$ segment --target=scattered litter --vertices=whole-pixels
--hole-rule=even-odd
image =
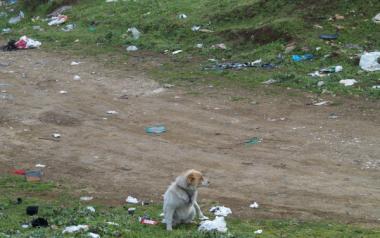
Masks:
[[[178,15],[178,19],[186,19],[187,17],[187,15],[182,13],[183,14],[180,14]]]
[[[191,30],[195,32],[200,30],[201,28],[201,26],[192,26]]]
[[[31,223],[32,227],[48,227],[48,221],[44,218],[37,218],[33,220],[32,221]]]
[[[76,75],[73,77],[74,78],[72,79],[77,81],[81,79],[82,78],[78,75]]]
[[[346,18],[344,16],[339,14],[335,14],[334,19],[337,20],[343,20]]]
[[[89,237],[94,238],[100,238],[100,235],[95,233],[89,232],[88,235]]]
[[[337,73],[343,71],[343,67],[341,66],[332,66],[330,67],[321,69],[321,70],[310,73],[308,75],[312,77],[323,77],[327,76],[331,73]]]
[[[113,110],[110,110],[106,112],[107,114],[112,115],[118,114],[118,112]]]
[[[177,51],[173,51],[172,54],[173,55],[175,55],[183,52],[183,50],[175,50]]]
[[[321,87],[326,84],[325,83],[324,81],[318,81],[317,86],[319,87]]]
[[[238,63],[221,63],[216,65],[216,68],[219,69],[239,69],[251,67],[261,67],[262,63],[262,60],[260,59],[257,60],[252,62]]]
[[[64,90],[59,91],[60,94],[67,94],[68,92]]]
[[[333,66],[326,68],[320,70],[320,73],[325,73],[323,74],[332,73],[337,73],[343,71],[343,67],[339,65],[337,66]]]
[[[365,52],[361,57],[359,65],[363,70],[373,72],[371,71],[376,71],[380,70],[380,52]]]
[[[34,215],[38,214],[39,207],[37,206],[28,206],[26,209],[26,214],[30,216],[34,216]]]
[[[262,234],[263,230],[259,229],[260,230],[257,230],[253,233],[256,234]]]
[[[199,29],[199,32],[208,33],[213,33],[214,31],[213,30],[205,29]]]
[[[8,51],[20,49],[27,49],[38,48],[40,45],[41,47],[41,42],[37,41],[27,37],[28,36],[22,36],[18,41],[10,40],[7,45],[3,47],[3,50]]]
[[[330,116],[329,114],[328,119],[338,119],[338,115],[337,117],[336,113],[330,113]]]
[[[340,80],[339,83],[344,85],[345,86],[352,86],[358,82],[354,79],[343,79],[345,80]]]
[[[19,175],[25,175],[26,171],[22,169],[17,169],[13,171],[14,174]]]
[[[258,144],[262,142],[262,139],[258,137],[255,137],[251,138],[247,140],[244,142],[245,144],[254,145]]]
[[[12,32],[11,28],[3,28],[2,31],[2,33],[7,34],[7,33],[11,33]]]
[[[199,49],[203,48],[203,44],[202,43],[198,43],[197,45],[196,43],[196,48],[200,48]]]
[[[96,211],[94,207],[90,206],[87,206],[86,209],[87,210],[94,213]]]
[[[138,199],[131,196],[128,196],[126,200],[127,203],[136,204],[140,203],[139,202]]]
[[[29,228],[29,225],[27,224],[22,224],[21,227],[25,229]]]
[[[152,91],[153,94],[158,94],[163,92],[166,90],[163,88],[158,88]]]
[[[35,30],[43,31],[44,30],[40,27],[42,26],[37,26],[39,25],[35,26],[32,26],[32,29]]]
[[[253,202],[255,203],[250,204],[250,208],[255,208],[253,209],[259,208],[259,204],[257,202]]]
[[[35,167],[40,168],[45,168],[46,166],[47,165],[40,164],[36,164]]]
[[[51,17],[50,21],[48,23],[49,26],[55,25],[59,25],[67,21],[68,17],[65,15],[57,15],[59,16],[55,16]]]
[[[295,62],[299,62],[307,60],[310,60],[314,58],[314,55],[312,54],[306,54],[302,55],[292,55],[292,60]]]
[[[72,66],[75,66],[80,64],[80,62],[73,61],[69,64]]]
[[[17,206],[18,205],[22,204],[22,202],[23,202],[21,198],[17,198],[16,201]]]
[[[88,225],[75,225],[77,226],[73,225],[75,226],[69,226],[64,229],[62,233],[64,234],[65,233],[72,233],[77,232],[81,230],[87,231],[89,229]]]
[[[146,127],[145,130],[147,133],[152,134],[159,134],[163,133],[167,131],[166,127],[162,125],[155,125],[157,126]]]
[[[379,13],[372,19],[374,23],[379,24],[380,24],[380,13]]]
[[[154,220],[143,218],[141,218],[140,221],[141,224],[148,225],[157,225],[158,223],[159,222]]]
[[[72,6],[66,5],[61,7],[60,7],[49,14],[46,16],[51,17],[56,17],[63,14],[65,12],[72,9]]]
[[[91,196],[84,196],[80,197],[80,200],[83,201],[89,201],[93,200],[93,197]]]
[[[328,101],[322,101],[320,102],[312,104],[316,106],[321,106],[326,105],[330,102]]]
[[[26,171],[25,176],[27,181],[30,182],[37,182],[41,181],[41,178],[43,174],[41,170],[33,170],[29,171]]]
[[[285,117],[281,117],[281,118],[276,119],[278,118],[268,118],[267,121],[273,122],[280,121],[284,121],[287,119]]]
[[[138,40],[140,38],[141,34],[141,32],[135,27],[131,27],[133,28],[128,28],[127,32],[132,33],[132,37],[136,40]]]
[[[371,87],[374,89],[380,89],[380,85],[375,85]]]
[[[335,40],[337,39],[339,35],[337,34],[322,34],[318,37],[321,39],[326,40]]]
[[[76,24],[75,24],[71,23],[73,24],[68,24],[60,29],[65,32],[69,32],[75,29],[76,28]]]
[[[214,206],[216,207],[212,207],[209,211],[213,213],[214,215],[219,216],[229,216],[227,215],[232,214],[232,212],[230,208],[223,206]]]
[[[58,139],[56,138],[61,138],[61,134],[57,133],[54,133],[53,132],[52,137]]]
[[[223,43],[218,43],[220,44],[215,44],[210,47],[213,49],[221,49],[226,50],[227,48],[227,46]]]
[[[128,208],[128,214],[130,215],[134,215],[134,214],[136,210],[136,208]]]
[[[163,87],[166,88],[172,88],[176,85],[170,84],[164,84]]]
[[[20,22],[24,17],[24,13],[21,11],[20,11],[18,16],[10,18],[8,22],[10,24],[16,24]]]
[[[137,51],[138,49],[139,48],[133,45],[129,46],[125,49],[129,52]]]
[[[216,231],[224,233],[228,231],[225,220],[223,216],[218,216],[212,221],[210,220],[202,221],[201,224],[198,229],[200,231]]]
[[[107,222],[105,223],[109,225],[120,226],[118,223],[113,222]]]
[[[264,84],[269,85],[272,84],[280,82],[278,81],[280,80],[270,79],[261,83]]]

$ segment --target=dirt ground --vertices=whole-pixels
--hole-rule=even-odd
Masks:
[[[175,87],[164,90],[146,74],[135,69],[133,62],[121,65],[117,69],[106,66],[98,60],[43,52],[38,50],[4,52],[0,53],[0,166],[4,173],[15,167],[33,168],[36,163],[46,164],[44,179],[72,186],[78,195],[91,195],[105,202],[123,204],[126,196],[131,195],[140,198],[160,202],[165,189],[175,176],[184,170],[192,168],[203,171],[210,180],[210,187],[200,189],[200,198],[203,209],[207,209],[211,203],[216,202],[232,208],[234,215],[247,218],[294,218],[306,220],[331,219],[337,221],[380,225],[380,104],[362,99],[333,98],[322,97],[335,102],[331,105],[319,106],[308,105],[318,96],[285,89],[265,87],[253,91],[235,90],[212,87],[206,84],[190,87]],[[144,127],[163,123],[169,131],[158,136],[146,134]],[[253,145],[244,144],[245,140],[253,137],[263,138],[261,143]],[[260,209],[250,209],[249,204],[256,200],[260,205]],[[52,140],[51,133],[61,133],[59,141]],[[72,60],[83,62],[75,67],[70,65]],[[107,115],[108,110],[115,110],[119,114]],[[73,80],[74,75],[80,75],[81,80]],[[334,112],[339,118],[328,118]],[[61,94],[60,90],[65,90],[68,94]],[[232,100],[238,97],[244,100]]]

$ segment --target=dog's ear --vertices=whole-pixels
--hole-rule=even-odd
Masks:
[[[190,184],[188,185],[193,184],[194,180],[196,179],[193,173],[190,173],[187,177],[187,184]]]

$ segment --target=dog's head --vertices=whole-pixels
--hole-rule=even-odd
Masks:
[[[192,188],[195,189],[202,186],[207,186],[209,185],[209,181],[202,175],[202,173],[196,170],[190,170],[185,173],[186,178],[187,186]]]

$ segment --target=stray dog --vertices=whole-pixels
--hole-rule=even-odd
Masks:
[[[166,229],[171,231],[173,226],[183,223],[191,223],[194,219],[197,212],[200,219],[203,220],[209,219],[205,216],[204,216],[197,202],[197,191],[198,187],[202,186],[207,186],[208,182],[203,176],[201,172],[194,170],[190,170],[177,177],[175,181],[171,184],[167,190],[164,195],[164,203],[163,207],[164,215],[164,223],[166,223]]]

